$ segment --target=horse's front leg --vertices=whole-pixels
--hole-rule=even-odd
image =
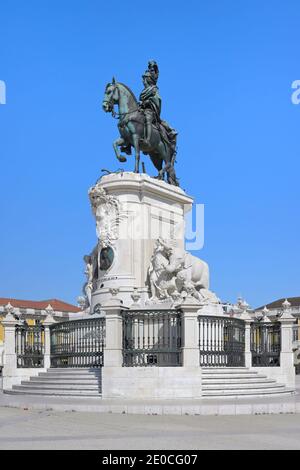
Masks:
[[[113,146],[115,153],[115,154],[117,158],[120,162],[125,162],[127,161],[126,157],[122,156],[119,151],[119,147],[125,144],[125,140],[121,137],[117,139],[113,142]]]
[[[139,142],[139,138],[138,134],[134,133],[132,136],[134,148],[135,150],[135,168],[134,172],[137,173],[139,173],[140,154]]]

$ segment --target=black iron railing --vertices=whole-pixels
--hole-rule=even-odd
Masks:
[[[89,319],[68,321],[55,324],[50,327],[51,343],[51,367],[90,367],[93,368],[103,366],[103,353],[105,337],[105,322],[104,318],[91,318]]]
[[[250,347],[252,354],[252,366],[257,367],[273,367],[280,366],[281,338],[281,326],[279,322],[275,323],[253,322],[251,325],[251,338]]]
[[[243,367],[245,364],[245,322],[239,319],[226,317],[204,316],[198,316],[199,328],[200,367]]]
[[[17,361],[17,368],[42,368],[44,365],[44,327],[41,325],[33,325],[33,326],[25,324],[21,325],[16,325],[15,334],[16,353]]]
[[[182,334],[181,323],[181,312],[174,310],[133,310],[122,312],[123,320],[123,366],[181,366],[181,338]]]
[[[293,342],[295,342],[300,341],[300,326],[299,324],[292,326],[293,334]]]

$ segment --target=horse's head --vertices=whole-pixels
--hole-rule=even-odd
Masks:
[[[102,104],[102,107],[105,112],[112,112],[115,104],[118,103],[119,97],[119,93],[117,85],[114,78],[113,77],[112,83],[108,83],[105,89],[105,92]]]

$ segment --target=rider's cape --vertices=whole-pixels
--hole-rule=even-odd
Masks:
[[[156,120],[160,122],[161,106],[161,98],[159,94],[158,87],[154,85],[152,85],[147,87],[141,92],[140,96],[140,100],[143,104],[143,106],[145,109],[149,108],[154,112]]]

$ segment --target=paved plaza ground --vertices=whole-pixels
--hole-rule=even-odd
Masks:
[[[206,450],[221,449],[300,449],[300,413],[292,413],[282,412],[278,414],[260,414],[259,409],[260,405],[257,403],[258,414],[243,414],[232,416],[212,415],[214,414],[195,416],[191,415],[143,414],[129,414],[86,411],[72,411],[65,406],[66,411],[50,408],[58,401],[66,403],[66,400],[47,398],[50,403],[49,409],[35,409],[33,405],[39,406],[39,397],[17,397],[0,394],[0,449],[104,449],[108,450],[119,449],[126,450],[147,449],[172,450],[185,449]],[[299,401],[300,376],[297,376],[297,395],[293,398],[283,399],[282,404],[290,405],[289,400]],[[221,399],[222,406],[229,402]],[[247,406],[245,401],[238,401],[245,406]],[[266,397],[260,404],[268,402]],[[11,407],[14,400],[16,408]],[[82,405],[83,410],[88,405]]]
[[[60,412],[34,411],[5,408],[0,408],[0,449],[128,449],[167,449],[171,450],[186,449],[300,449],[300,414],[294,414],[247,416],[166,416],[107,414],[76,412]]]

